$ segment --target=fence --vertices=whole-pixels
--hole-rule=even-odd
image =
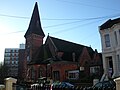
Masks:
[[[33,86],[27,89],[28,90],[116,90],[116,88],[114,86],[113,88],[107,87],[99,88],[85,87],[70,87],[72,88],[68,87],[62,87],[56,86],[52,87],[49,85],[44,86],[36,85],[37,86]]]
[[[73,87],[64,87],[66,86],[62,87],[64,86],[58,86],[60,85],[56,86],[56,85],[51,87],[51,85],[46,85],[34,84],[32,87],[30,84],[18,85],[12,83],[16,83],[16,79],[12,78],[8,78],[4,80],[6,80],[5,84],[6,83],[4,88],[3,86],[3,90],[5,89],[6,90],[120,90],[120,78],[115,79],[116,85],[117,86],[111,87],[110,86],[99,88],[101,87],[96,88],[90,87],[81,87],[77,86]],[[0,90],[2,89],[1,87]]]
[[[5,90],[5,85],[0,85],[0,90]]]

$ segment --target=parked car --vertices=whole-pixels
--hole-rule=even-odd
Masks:
[[[68,82],[61,82],[61,86],[70,88],[74,87],[74,85]]]
[[[95,89],[105,88],[109,88],[114,89],[116,87],[116,83],[112,80],[107,80],[109,81],[104,81],[96,83],[92,88]]]
[[[52,87],[62,87],[69,88],[73,88],[74,86],[74,85],[68,82],[54,82],[52,85]]]

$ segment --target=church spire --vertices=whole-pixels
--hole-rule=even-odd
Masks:
[[[42,29],[40,19],[38,7],[37,3],[36,1],[34,8],[31,19],[31,21],[30,21],[28,29],[24,36],[25,38],[30,35],[33,34],[35,34],[40,35],[44,37],[45,35]]]

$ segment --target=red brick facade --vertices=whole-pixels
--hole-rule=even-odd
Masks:
[[[51,65],[49,66],[52,67],[52,74],[55,75],[54,72],[57,71],[59,72],[59,76],[60,76],[58,80],[61,81],[63,81],[67,79],[67,71],[72,70],[76,70],[78,67],[76,63],[68,62],[63,62],[65,61],[61,62],[58,62]],[[55,80],[56,80],[55,76],[52,76],[52,79]]]

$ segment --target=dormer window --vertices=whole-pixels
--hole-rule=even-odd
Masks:
[[[62,57],[64,53],[63,52],[59,52],[56,54],[60,57]]]
[[[107,34],[103,37],[105,38],[105,43],[106,47],[110,47],[110,38],[109,34]]]

